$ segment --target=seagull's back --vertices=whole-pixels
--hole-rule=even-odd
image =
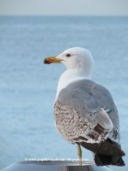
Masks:
[[[74,81],[68,85],[60,91],[58,97],[55,102],[54,109],[56,124],[57,129],[64,138],[71,143],[79,143],[88,149],[95,153],[95,160],[98,165],[104,165],[104,160],[102,163],[100,159],[104,157],[99,157],[99,155],[107,155],[111,156],[111,159],[114,154],[121,161],[110,161],[106,164],[113,164],[117,162],[120,166],[124,164],[121,157],[124,153],[121,149],[119,143],[119,125],[118,112],[111,95],[107,89],[100,85],[90,80],[84,79]],[[105,162],[108,162],[108,158]]]

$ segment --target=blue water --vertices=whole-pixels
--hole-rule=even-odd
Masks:
[[[95,67],[93,77],[94,80],[102,84],[110,90],[116,103],[117,104],[120,116],[121,144],[124,150],[128,155],[128,104],[127,106],[128,98],[128,17],[0,17],[0,169],[14,162],[30,158],[34,159],[45,158],[77,158],[77,151],[75,145],[71,145],[61,138],[54,126],[53,103],[56,92],[56,88],[59,76],[65,70],[64,66],[58,64],[48,65],[43,65],[42,61],[47,56],[56,55],[68,48],[76,46],[86,47],[90,49],[95,59]],[[92,159],[92,154],[86,150],[84,150],[84,158]],[[128,166],[122,168],[118,167],[112,167],[114,171],[124,171],[128,170]],[[127,155],[124,159],[128,165],[128,159]]]

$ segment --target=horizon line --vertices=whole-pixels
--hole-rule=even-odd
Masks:
[[[73,15],[75,14],[71,15],[47,15],[33,14],[35,15],[29,14],[9,14],[5,15],[1,14],[0,15],[1,18],[3,16],[4,17],[8,16],[6,17],[16,17],[14,16],[21,17],[128,17],[128,15]]]

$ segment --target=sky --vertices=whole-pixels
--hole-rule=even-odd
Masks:
[[[107,16],[105,15],[114,16],[128,16],[128,0],[0,0],[0,15],[89,15],[94,16],[98,15]]]

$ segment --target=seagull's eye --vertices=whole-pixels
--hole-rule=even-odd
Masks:
[[[68,53],[67,52],[66,57],[71,57],[71,55],[72,54]]]

